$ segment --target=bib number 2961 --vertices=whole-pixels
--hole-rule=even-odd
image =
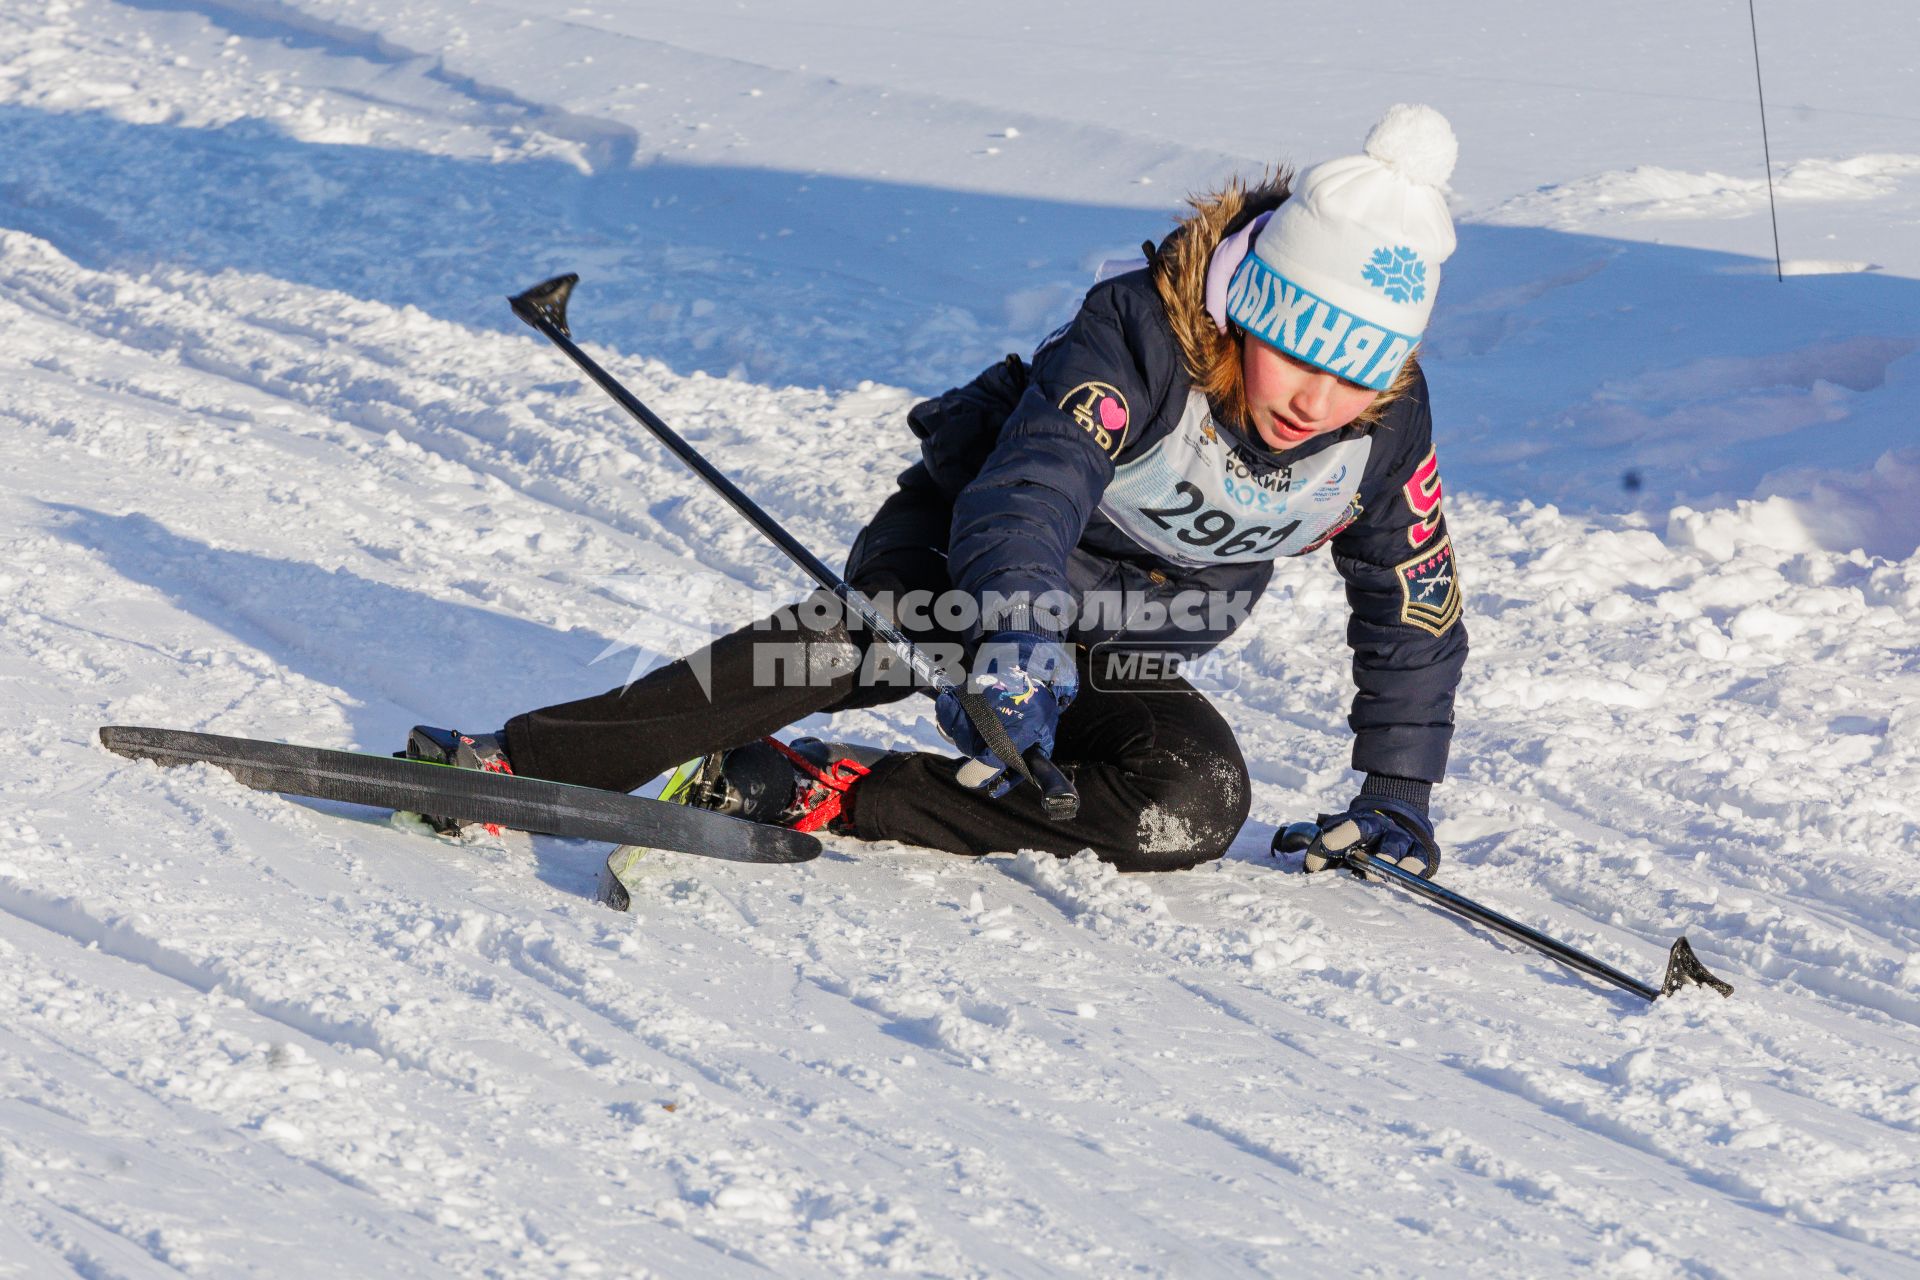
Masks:
[[[1276,527],[1259,524],[1241,526],[1230,513],[1207,505],[1204,492],[1192,482],[1182,480],[1176,486],[1174,491],[1185,500],[1170,506],[1140,509],[1140,514],[1186,545],[1205,550],[1215,557],[1257,556],[1275,552],[1301,524],[1297,519]]]

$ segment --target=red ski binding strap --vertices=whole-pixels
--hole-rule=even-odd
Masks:
[[[815,783],[799,799],[801,813],[790,829],[807,834],[823,829],[842,814],[844,796],[858,780],[871,771],[852,759],[835,760],[824,770],[784,743],[770,737],[764,740]]]

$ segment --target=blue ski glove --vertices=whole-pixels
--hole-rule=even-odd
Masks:
[[[1070,647],[1051,637],[1028,631],[1003,631],[988,637],[977,649],[969,686],[983,697],[991,713],[997,718],[1022,757],[1036,745],[1051,756],[1060,713],[1071,703],[1078,691],[1077,671]],[[988,746],[953,693],[942,693],[937,700],[937,721],[942,732],[969,760],[957,774],[961,784],[998,798],[1011,790],[1017,779]]]
[[[1442,858],[1424,802],[1425,784],[1396,779],[1369,778],[1367,787],[1342,814],[1318,815],[1318,834],[1303,856],[1304,871],[1316,872],[1341,863],[1343,854],[1357,846],[1425,879],[1433,879]],[[1404,792],[1399,795],[1384,793],[1390,788]]]

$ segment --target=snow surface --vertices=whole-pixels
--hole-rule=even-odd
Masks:
[[[1140,2],[946,6],[499,0],[0,0],[0,708],[0,1276],[302,1275],[1371,1275],[1902,1276],[1920,1265],[1920,429],[1920,23],[1909,0],[1759,6],[1787,283],[1775,282],[1744,4],[1381,4],[1303,14],[1232,0],[1189,22]],[[1228,649],[1239,686],[1222,700],[1254,768],[1255,816],[1225,862],[1157,879],[1016,852],[975,860],[841,840],[806,867],[762,869],[661,855],[630,917],[587,900],[605,847],[519,835],[458,845],[402,836],[369,811],[250,793],[216,772],[131,765],[93,745],[100,723],[160,723],[385,751],[417,720],[486,727],[527,706],[597,690],[800,588],[795,572],[506,312],[501,295],[577,268],[576,331],[650,403],[831,560],[912,454],[902,411],[1067,315],[1096,264],[1162,232],[1181,192],[1263,164],[1349,152],[1390,102],[1436,104],[1460,133],[1460,236],[1426,359],[1475,643],[1440,823],[1450,885],[1650,979],[1680,933],[1739,991],[1642,1005],[1393,892],[1267,859],[1272,829],[1349,795],[1341,592],[1324,560],[1284,563],[1271,600]],[[928,707],[910,703],[833,724],[870,742],[937,745]]]

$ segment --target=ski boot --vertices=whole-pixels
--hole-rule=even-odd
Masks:
[[[457,768],[466,768],[508,774],[513,774],[505,749],[503,732],[470,735],[454,730],[421,725],[413,727],[404,751],[393,753],[397,757]],[[421,814],[421,818],[440,835],[457,836],[465,824],[457,819]],[[481,826],[491,835],[498,836],[501,828],[496,823],[485,823]]]
[[[835,830],[847,791],[889,752],[803,737],[788,745],[768,737],[761,741],[685,762],[673,771],[657,798],[769,825],[778,825],[804,832]],[[619,911],[629,910],[632,888],[641,874],[647,847],[630,845],[612,851],[598,891],[599,900]]]

